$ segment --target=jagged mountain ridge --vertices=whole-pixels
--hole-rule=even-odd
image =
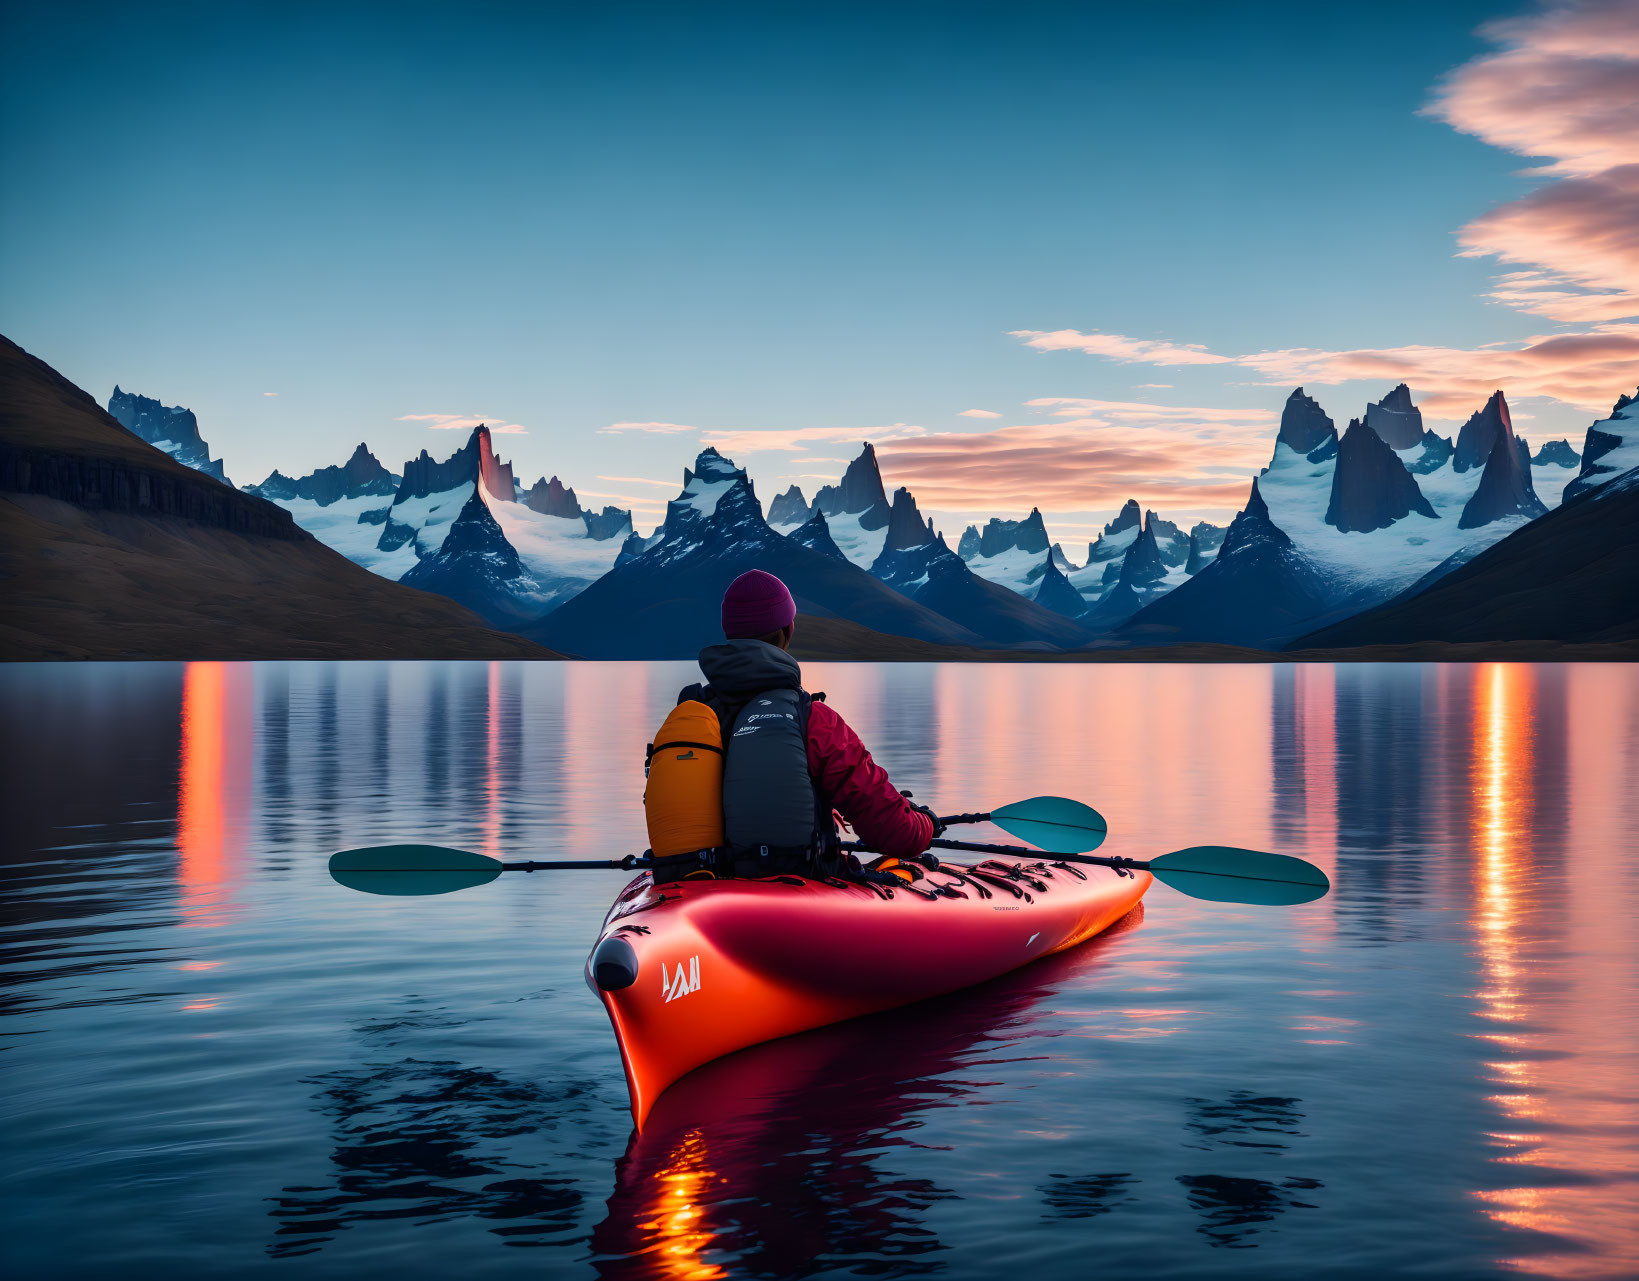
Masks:
[[[974,632],[994,644],[1075,647],[1089,639],[1082,629],[1024,595],[975,574],[921,515],[912,494],[902,487],[895,492],[885,543],[870,572],[897,590]]]
[[[610,567],[631,529],[630,512],[608,506],[600,513],[582,508],[575,494],[555,476],[521,492],[509,463],[496,456],[488,428],[480,424],[448,458],[438,459],[425,450],[404,465],[402,477],[394,477],[360,444],[346,466],[324,468],[295,481],[276,472],[254,489],[288,510],[301,526],[355,562],[382,576],[437,591],[463,603],[497,626],[511,626],[540,615]],[[445,543],[452,534],[460,535],[446,552]]]
[[[1639,466],[1621,473],[1613,472],[1481,552],[1431,585],[1414,589],[1388,603],[1292,641],[1290,649],[1443,641],[1448,643],[1544,640],[1571,642],[1639,641],[1639,475]]]
[[[551,657],[517,636],[484,629],[477,618],[449,600],[374,577],[314,539],[273,503],[221,483],[142,440],[61,375],[8,340],[0,339],[0,533],[10,561],[0,653],[6,659],[153,659]]]
[[[191,410],[181,407],[168,407],[155,399],[124,391],[116,383],[106,410],[126,430],[167,453],[184,465],[208,475],[225,484],[229,484],[222,460],[211,458],[209,448],[200,435],[197,419]]]
[[[746,473],[708,447],[684,473],[682,492],[669,503],[661,528],[602,577],[524,632],[537,640],[551,635],[568,652],[612,658],[690,658],[703,646],[721,638],[719,604],[727,584],[744,571],[759,567],[785,580],[803,613],[850,619],[878,631],[946,644],[978,644],[978,635],[896,591],[850,560],[805,545],[769,527]]]
[[[276,469],[261,483],[245,487],[246,491],[271,500],[288,502],[303,498],[323,508],[346,498],[378,497],[396,494],[402,478],[393,475],[361,441],[345,464],[326,466],[299,478],[286,477]]]
[[[1266,542],[1226,539],[1217,562],[1225,568],[1186,593],[1182,589],[1138,611],[1119,635],[1133,643],[1181,640],[1276,646],[1334,619],[1378,605],[1411,586],[1452,571],[1545,510],[1534,490],[1533,475],[1545,475],[1556,494],[1568,470],[1550,462],[1537,470],[1513,434],[1505,397],[1499,391],[1467,422],[1455,448],[1420,424],[1412,432],[1408,397],[1397,388],[1378,405],[1391,413],[1390,435],[1409,444],[1398,450],[1364,419],[1354,421],[1338,441],[1322,439],[1315,402],[1294,391],[1269,465],[1259,477],[1256,511],[1247,510],[1250,529],[1266,526],[1286,539],[1277,555]],[[1219,589],[1227,582],[1267,608],[1265,622]]]

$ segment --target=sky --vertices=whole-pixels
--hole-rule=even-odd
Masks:
[[[445,457],[483,420],[521,478],[557,474],[589,503],[633,506],[640,527],[655,522],[697,450],[711,444],[748,468],[765,503],[792,482],[811,494],[871,439],[890,487],[907,484],[944,530],[1037,507],[1073,552],[1130,496],[1176,520],[1228,519],[1269,455],[1282,401],[1300,384],[1343,426],[1402,379],[1445,435],[1502,387],[1527,438],[1572,438],[1639,382],[1639,0],[1568,3],[885,3],[14,6],[0,11],[0,330],[105,402],[115,385],[190,408],[238,484],[343,461],[361,439],[394,471],[423,448]]]

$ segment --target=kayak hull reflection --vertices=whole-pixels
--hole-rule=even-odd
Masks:
[[[912,891],[785,877],[760,880],[697,880],[655,887],[646,872],[630,883],[612,906],[587,964],[587,979],[609,1014],[625,1067],[634,1122],[640,1129],[661,1092],[694,1068],[748,1046],[972,986],[1092,938],[1131,911],[1152,883],[1148,872],[1120,875],[1111,869],[1046,861],[990,860],[976,867],[933,871]]]

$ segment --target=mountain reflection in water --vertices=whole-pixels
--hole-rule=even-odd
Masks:
[[[1080,1275],[1366,1277],[1420,1270],[1455,1276],[1625,1277],[1639,1274],[1639,820],[1639,670],[1601,665],[969,666],[812,665],[808,673],[917,799],[960,810],[1048,792],[1086,798],[1110,819],[1109,852],[1139,856],[1206,842],[1297,852],[1327,868],[1335,888],[1320,902],[1280,911],[1201,904],[1157,888],[1118,934],[964,994],[778,1043],[709,1066],[668,1091],[642,1135],[631,1135],[617,1052],[580,967],[621,873],[515,876],[447,898],[387,900],[345,892],[323,873],[332,849],[410,839],[523,856],[598,858],[642,849],[642,747],[691,670],[687,664],[19,664],[0,671],[5,831],[0,893],[0,1116],[7,1275],[86,1273],[196,1277],[267,1273],[627,1277]]]

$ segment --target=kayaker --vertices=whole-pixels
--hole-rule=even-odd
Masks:
[[[840,816],[866,846],[884,856],[883,867],[921,855],[941,829],[932,811],[902,795],[843,718],[819,696],[803,691],[800,664],[789,652],[795,626],[796,603],[786,586],[776,575],[755,569],[738,576],[726,590],[720,607],[724,641],[701,650],[698,661],[706,681],[681,690],[678,707],[692,700],[711,706],[721,729],[724,760],[721,789],[727,856],[698,860],[695,868],[717,875],[764,875],[792,872],[831,874],[858,863],[840,851],[833,814]]]

